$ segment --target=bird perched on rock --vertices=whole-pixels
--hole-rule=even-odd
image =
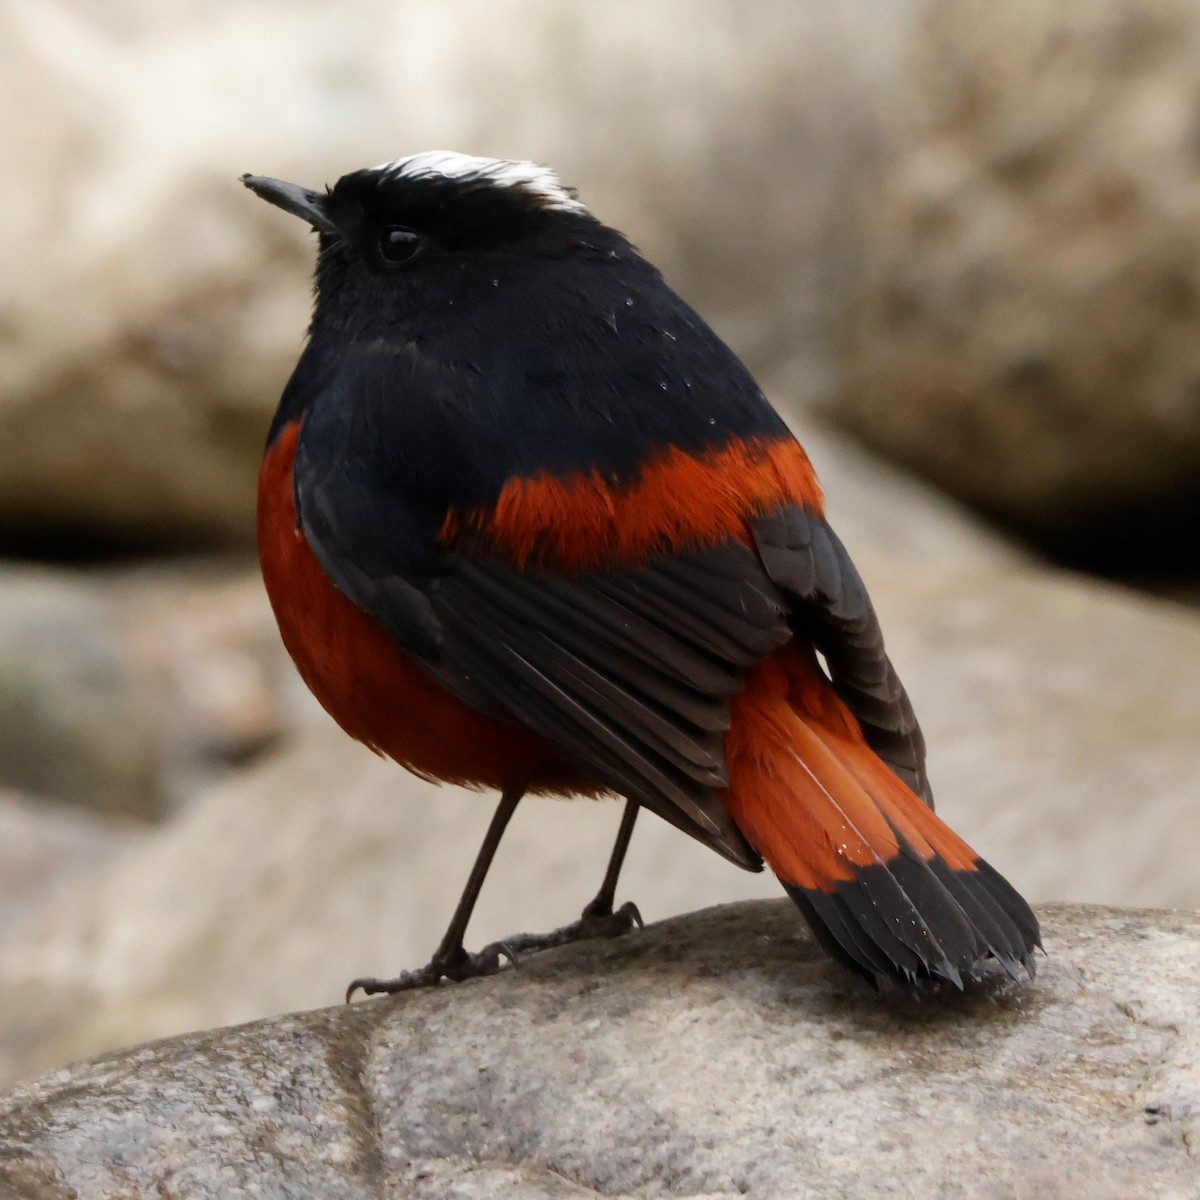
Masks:
[[[320,235],[311,333],[271,426],[259,483],[258,538],[263,574],[284,641],[306,683],[345,732],[425,778],[501,790],[501,801],[451,926],[429,965],[391,980],[356,980],[350,991],[385,992],[495,971],[503,956],[588,935],[624,932],[639,918],[632,904],[613,911],[617,877],[639,807],[647,808],[746,870],[769,864],[829,954],[870,981],[939,978],[959,984],[988,957],[1031,974],[1039,925],[1020,895],[934,814],[919,723],[890,661],[864,584],[828,522],[811,462],[739,360],[620,233],[598,221],[551,170],[532,164],[433,151],[346,175],[324,192],[252,175],[243,182],[263,199],[307,221]],[[601,891],[578,922],[541,937],[522,935],[468,954],[462,937],[494,851],[519,798],[527,791],[625,796],[625,813]]]

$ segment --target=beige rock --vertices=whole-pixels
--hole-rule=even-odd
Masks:
[[[863,262],[842,293],[837,378],[826,413],[871,445],[961,497],[1042,539],[1067,558],[1110,566],[1155,560],[1194,572],[1194,525],[1200,508],[1200,411],[1196,399],[1200,367],[1200,162],[1196,154],[1195,60],[1200,48],[1200,11],[1191,0],[1073,0],[1060,4],[934,0],[891,110],[877,186],[862,191]]]
[[[1050,906],[1041,912],[1049,955],[1032,986],[995,980],[965,995],[947,991],[916,1005],[905,995],[874,995],[821,956],[786,901],[705,911],[612,943],[588,943],[545,954],[493,978],[462,986],[191,1035],[52,1073],[0,1097],[0,1191],[16,1200],[121,1197],[365,1197],[734,1196],[810,1200],[826,1197],[1043,1197],[1047,1200],[1194,1200],[1200,1060],[1195,998],[1200,985],[1200,918],[1193,914]]]
[[[96,872],[115,855],[137,843],[140,830],[135,824],[92,813],[78,807],[27,796],[7,789],[0,789],[0,944],[18,939],[33,914],[66,886]]]
[[[0,1079],[10,1079],[115,1045],[335,1001],[355,975],[386,974],[427,960],[447,923],[486,827],[495,800],[454,788],[437,788],[368,753],[334,729],[305,739],[271,763],[220,785],[154,834],[132,860],[42,913],[39,925],[19,943],[0,947],[0,1030],[37,1022],[38,1037],[0,1038]],[[519,931],[551,929],[578,914],[597,889],[621,811],[615,802],[562,801],[533,797],[525,800],[502,845],[469,937],[476,944]],[[774,880],[739,871],[652,816],[642,816],[620,890],[652,920],[701,904],[779,893]]]
[[[626,228],[759,367],[784,358],[821,370],[806,351],[824,325],[826,284],[840,240],[836,194],[853,185],[854,167],[874,125],[873,106],[914,3],[748,6],[721,0],[557,6],[534,0],[458,0],[454,5],[371,3],[336,10],[303,5],[265,10],[257,3],[58,3],[13,4],[0,11],[0,104],[21,115],[10,151],[23,168],[0,179],[0,259],[0,540],[30,542],[62,532],[144,542],[249,537],[256,463],[270,413],[298,350],[307,315],[312,247],[300,228],[246,194],[235,181],[247,169],[320,185],[351,169],[433,146],[551,161],[610,222]]]
[[[863,569],[879,596],[884,626],[930,743],[930,770],[940,811],[989,858],[1006,868],[1033,898],[1200,908],[1200,881],[1193,848],[1200,844],[1200,752],[1196,743],[1200,722],[1200,619],[1187,609],[1070,575],[1011,569],[894,570],[877,575],[868,562]]]
[[[820,477],[828,517],[856,563],[877,563],[881,586],[889,586],[892,573],[900,577],[926,568],[949,564],[1016,568],[1029,562],[1029,556],[953,500],[870,453],[849,438],[826,429],[807,416],[794,417],[789,423],[805,448]]]

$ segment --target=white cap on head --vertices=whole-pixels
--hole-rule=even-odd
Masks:
[[[587,208],[560,181],[552,169],[532,162],[471,156],[449,151],[427,151],[379,165],[373,170],[406,178],[437,176],[466,181],[486,181],[501,187],[514,187],[535,197],[545,209],[586,214]]]

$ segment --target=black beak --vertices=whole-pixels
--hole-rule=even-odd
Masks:
[[[324,211],[324,194],[297,185],[270,178],[246,174],[241,177],[243,184],[264,200],[304,220],[320,233],[332,234],[336,232],[336,227]]]

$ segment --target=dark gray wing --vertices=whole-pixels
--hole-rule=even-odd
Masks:
[[[933,807],[932,793],[926,772],[924,738],[904,688],[886,654],[881,629],[863,581],[840,540],[822,517],[794,505],[754,521],[752,528],[757,548],[769,579],[792,599],[792,628],[812,642],[825,659],[835,689],[858,720],[869,745],[913,791]]]
[[[529,727],[608,786],[636,800],[741,865],[757,869],[761,862],[736,828],[716,794],[727,782],[723,746],[730,719],[729,697],[741,688],[746,671],[791,637],[783,599],[767,579],[753,550],[733,540],[705,550],[657,560],[640,570],[570,574],[515,569],[496,561],[451,554],[452,563],[425,591],[441,630],[440,655],[425,664],[448,687],[490,711],[501,712]]]
[[[375,617],[401,645],[449,690],[483,711],[513,719],[537,733],[590,777],[649,808],[738,864],[756,870],[762,863],[724,809],[716,792],[727,783],[723,746],[730,721],[729,697],[741,689],[746,671],[791,637],[785,603],[751,548],[733,539],[712,548],[658,558],[639,570],[569,574],[530,568],[518,570],[490,556],[436,546],[420,525],[412,508],[394,511],[380,522],[381,501],[356,511],[357,490],[323,487],[325,475],[300,459],[296,479],[297,507],[305,537],[328,576],[355,604]],[[381,524],[406,548],[425,545],[418,570],[389,553],[377,530]]]

